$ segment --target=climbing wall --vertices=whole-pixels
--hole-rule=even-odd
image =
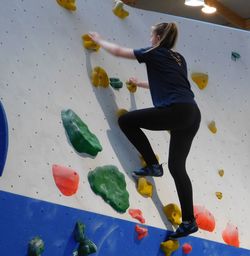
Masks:
[[[131,76],[146,80],[145,66],[131,60],[120,59],[109,55],[101,49],[97,52],[87,51],[82,44],[82,35],[90,31],[96,31],[112,42],[133,48],[145,47],[149,45],[150,25],[161,22],[177,22],[180,32],[176,49],[186,57],[191,84],[202,113],[201,127],[194,141],[187,163],[187,168],[193,183],[195,205],[206,207],[214,216],[216,223],[213,233],[201,229],[194,237],[223,243],[222,234],[228,223],[238,228],[241,248],[250,249],[248,225],[249,198],[250,166],[249,157],[250,147],[249,136],[250,128],[249,115],[250,103],[249,99],[250,61],[250,32],[217,26],[163,14],[144,11],[125,6],[130,15],[123,20],[113,14],[114,1],[83,0],[76,3],[77,9],[73,12],[66,10],[53,1],[12,0],[5,3],[0,10],[0,48],[1,62],[0,99],[6,113],[9,127],[9,146],[6,164],[0,180],[0,187],[5,208],[1,211],[0,216],[7,221],[17,214],[16,209],[9,207],[6,192],[18,196],[25,196],[28,206],[31,199],[29,211],[18,209],[30,218],[34,202],[48,202],[51,207],[69,207],[81,211],[87,211],[89,215],[101,214],[123,223],[134,222],[128,212],[122,214],[117,212],[100,197],[94,194],[88,182],[87,173],[99,166],[114,165],[124,174],[129,194],[130,208],[141,209],[147,225],[159,229],[160,234],[172,229],[162,210],[162,206],[171,203],[179,204],[173,181],[165,165],[165,177],[150,180],[154,187],[153,198],[142,197],[137,191],[130,172],[140,166],[139,155],[123,135],[117,124],[117,109],[133,110],[152,106],[149,91],[139,88],[134,94],[128,91],[124,82]],[[96,157],[77,153],[73,148],[65,132],[61,118],[61,110],[72,109],[98,138],[103,148]],[[69,167],[78,173],[80,182],[77,192],[71,196],[64,196],[55,184],[52,171],[53,164]],[[116,90],[111,87],[105,88],[93,87],[90,78],[91,70],[97,66],[103,67],[110,77],[117,77],[124,83],[123,88]],[[157,132],[145,131],[149,138],[156,153],[162,162],[167,162],[169,135],[167,131]],[[202,90],[191,80],[191,73],[207,73],[208,79],[207,87]],[[38,218],[23,243],[28,243],[28,239],[39,234],[35,227],[40,225]],[[0,243],[0,252],[7,254],[2,244],[11,243],[2,233]],[[213,134],[208,128],[208,123],[215,121],[217,132]],[[48,210],[46,215],[50,220],[57,217]],[[222,192],[222,199],[216,198],[216,192]],[[220,169],[224,169],[224,177],[217,174]],[[15,205],[15,197],[11,197],[11,206]],[[250,255],[249,251],[244,251],[245,255]],[[244,255],[236,252],[231,255]],[[216,247],[213,243],[212,247],[216,252]],[[29,221],[24,228],[28,229]],[[95,234],[92,226],[91,233]],[[164,235],[158,239],[163,240]]]

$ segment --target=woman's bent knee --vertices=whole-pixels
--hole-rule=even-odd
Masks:
[[[118,118],[118,124],[120,128],[123,128],[127,126],[129,122],[127,116],[126,118],[126,114],[123,115]]]

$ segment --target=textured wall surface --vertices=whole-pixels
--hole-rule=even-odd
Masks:
[[[195,204],[205,206],[214,214],[216,221],[216,228],[214,232],[199,231],[195,236],[224,243],[221,234],[228,222],[238,226],[242,248],[250,248],[249,235],[249,216],[250,148],[249,136],[250,128],[249,116],[250,102],[249,98],[250,62],[250,33],[162,14],[144,11],[126,7],[130,14],[127,19],[121,20],[112,13],[113,1],[83,0],[77,2],[77,11],[71,13],[57,5],[56,1],[11,0],[5,3],[0,9],[0,54],[1,58],[0,99],[5,108],[9,124],[9,149],[5,169],[0,181],[0,189],[9,192],[62,205],[102,214],[126,220],[131,220],[129,213],[119,214],[92,192],[87,179],[88,172],[98,166],[109,164],[116,165],[125,175],[128,190],[130,194],[130,208],[141,208],[148,225],[164,229],[171,227],[161,212],[162,205],[178,201],[173,181],[165,164],[165,176],[154,180],[156,190],[152,199],[145,199],[138,194],[130,174],[131,170],[139,167],[139,155],[126,139],[117,126],[116,112],[118,108],[135,109],[152,106],[148,90],[139,89],[132,95],[125,87],[119,90],[96,88],[92,86],[89,77],[91,69],[97,65],[103,67],[110,77],[119,77],[124,83],[131,75],[146,80],[145,66],[133,61],[116,58],[101,50],[97,53],[90,53],[82,47],[81,36],[89,31],[98,31],[106,38],[116,43],[133,48],[149,46],[150,25],[157,23],[174,21],[178,23],[180,34],[176,49],[185,56],[189,67],[189,75],[193,72],[203,72],[209,74],[209,82],[206,90],[200,91],[192,81],[191,84],[202,113],[202,123],[187,162],[187,168],[193,183]],[[60,116],[61,110],[68,108],[74,110],[97,136],[103,147],[103,151],[94,158],[77,154],[67,140]],[[52,173],[52,164],[59,164],[71,167],[77,171],[80,176],[79,189],[75,196],[67,197],[63,196],[55,185]],[[167,162],[169,134],[165,132],[156,132],[146,131],[161,162]],[[215,120],[219,132],[212,134],[206,126],[211,120]],[[231,51],[237,51],[242,57],[236,61],[231,60]],[[220,201],[215,195],[216,190],[223,192],[223,197]],[[218,169],[224,169],[225,173],[224,178],[218,175]]]

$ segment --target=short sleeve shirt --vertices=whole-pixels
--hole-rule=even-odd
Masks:
[[[168,106],[174,103],[195,103],[194,99],[194,95],[187,77],[187,67],[186,62],[184,58],[181,54],[172,51],[166,48],[158,48],[147,51],[151,48],[149,46],[148,48],[134,49],[134,54],[139,63],[146,63],[149,86],[153,103],[157,107],[161,107]]]

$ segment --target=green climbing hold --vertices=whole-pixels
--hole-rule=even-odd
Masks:
[[[236,52],[232,52],[231,54],[231,58],[234,62],[235,61],[239,60],[241,56],[240,55],[240,54]]]
[[[123,85],[122,80],[121,82],[119,78],[110,78],[109,81],[110,79],[110,83],[111,87],[115,89],[119,89],[123,87]]]
[[[98,167],[92,171],[89,172],[88,177],[89,182],[92,189],[95,193],[99,195],[109,204],[117,211],[123,213],[128,209],[129,205],[129,195],[126,189],[126,184],[124,175],[119,171],[117,167],[110,165],[106,165],[108,166]]]
[[[85,241],[80,243],[77,250],[78,254],[76,255],[81,256],[83,256],[91,254],[96,252],[97,251],[97,247],[96,246],[91,240],[87,239]]]
[[[85,229],[85,225],[79,221],[78,220],[75,226],[74,233],[74,237],[77,243],[78,241],[79,243],[84,241],[85,239],[85,234],[84,236]]]
[[[73,253],[74,256],[83,256],[88,255],[97,251],[97,247],[96,246],[92,241],[85,237],[85,225],[79,221],[77,221],[74,231],[74,237],[75,239],[79,244],[78,248]]]
[[[65,129],[71,143],[75,150],[80,153],[86,153],[93,156],[96,156],[99,151],[102,151],[102,147],[98,139],[94,134],[90,132],[86,124],[70,109],[66,110],[61,111],[61,116],[63,123]]]
[[[36,237],[35,237],[29,242],[28,249],[28,256],[40,256],[44,251],[44,243],[42,239],[38,236]]]

